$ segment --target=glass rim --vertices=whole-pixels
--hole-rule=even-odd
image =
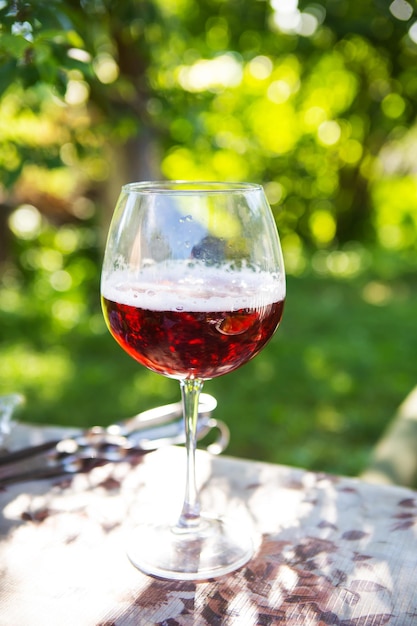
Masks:
[[[122,186],[122,192],[145,194],[165,194],[198,195],[203,193],[207,194],[244,193],[258,191],[262,191],[263,187],[260,184],[248,182],[205,181],[191,181],[183,180],[161,181],[145,181],[128,183]]]

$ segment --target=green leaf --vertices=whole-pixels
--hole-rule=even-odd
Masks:
[[[15,80],[16,76],[16,59],[11,59],[4,63],[0,64],[0,98],[6,90],[12,85]]]
[[[0,50],[8,55],[6,56],[11,56],[15,58],[20,59],[24,56],[26,49],[32,45],[24,38],[20,35],[14,35],[5,33],[0,36]]]

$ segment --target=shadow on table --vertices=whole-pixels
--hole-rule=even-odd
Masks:
[[[417,601],[415,597],[415,556],[417,552],[417,539],[413,531],[417,518],[417,496],[405,489],[381,488],[352,479],[346,479],[294,469],[223,459],[220,464],[214,464],[210,481],[202,490],[204,496],[213,489],[222,489],[225,502],[236,494],[245,501],[262,538],[255,556],[243,569],[214,580],[198,583],[149,579],[149,583],[120,614],[109,616],[100,626],[152,625],[157,626],[210,626],[234,624],[266,626],[280,624],[295,626],[411,626],[417,623]]]

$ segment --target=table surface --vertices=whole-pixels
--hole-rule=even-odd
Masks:
[[[361,481],[275,465],[223,457],[213,457],[202,451],[196,456],[203,508],[251,522],[258,541],[255,557],[242,569],[214,580],[196,583],[165,581],[146,577],[130,564],[124,549],[130,533],[145,514],[179,509],[183,495],[185,451],[172,446],[147,455],[138,463],[111,464],[69,478],[29,482],[6,487],[0,494],[0,571],[0,626],[130,626],[153,625],[170,626],[255,625],[328,626],[408,626],[417,625],[417,492],[405,488],[373,485]]]

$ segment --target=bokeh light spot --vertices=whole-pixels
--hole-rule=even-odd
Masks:
[[[395,0],[390,4],[389,9],[393,16],[402,21],[408,21],[413,14],[413,8],[411,4],[405,0]]]
[[[15,210],[10,216],[8,222],[10,228],[15,235],[21,239],[30,240],[35,239],[40,233],[42,225],[42,216],[36,207],[25,203]]]
[[[385,115],[390,118],[395,119],[401,116],[405,109],[405,102],[403,98],[399,94],[391,93],[386,96],[383,100],[381,104],[382,109]]]
[[[309,223],[312,234],[318,244],[326,244],[332,241],[336,232],[336,223],[334,217],[329,211],[322,210],[318,210],[310,215]]]
[[[336,144],[339,140],[341,136],[341,129],[339,124],[335,121],[325,121],[319,126],[317,134],[320,143],[329,146]]]

